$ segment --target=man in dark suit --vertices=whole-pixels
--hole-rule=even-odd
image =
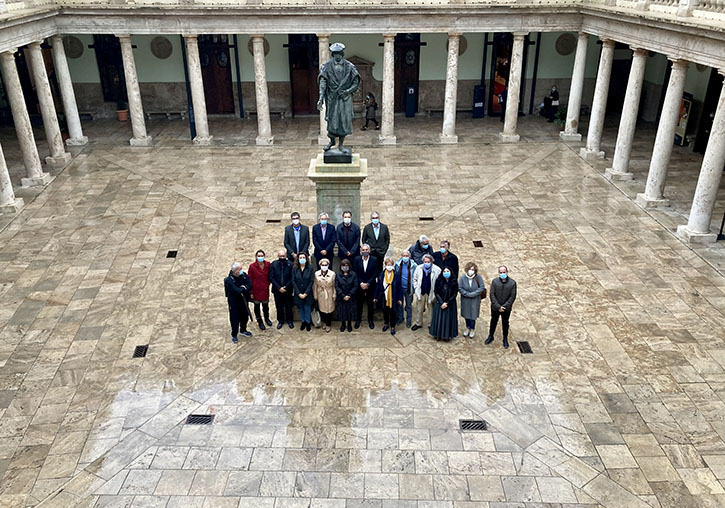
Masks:
[[[351,263],[360,255],[360,227],[352,221],[350,210],[343,213],[343,222],[337,226],[336,233],[336,237],[338,248],[338,256],[341,260],[348,259]]]
[[[325,212],[319,213],[319,223],[313,226],[312,233],[313,244],[315,248],[314,255],[318,265],[323,258],[329,260],[331,265],[334,255],[334,247],[336,240],[336,234],[335,227],[328,223],[329,217]]]
[[[353,265],[353,269],[358,277],[359,281],[360,290],[357,297],[357,319],[355,324],[355,328],[359,328],[362,319],[363,307],[367,302],[368,312],[368,323],[370,329],[374,329],[374,299],[376,280],[380,270],[376,260],[371,254],[371,247],[367,244],[363,244],[360,250],[361,255],[354,260]]]
[[[371,255],[375,257],[380,268],[382,269],[385,256],[388,250],[390,243],[390,235],[388,226],[380,222],[380,216],[378,212],[371,212],[371,223],[365,226],[362,235],[362,244],[368,243],[371,248]]]
[[[300,223],[300,214],[294,211],[291,215],[292,224],[285,227],[284,236],[284,246],[286,250],[288,258],[292,261],[295,261],[299,252],[308,252],[310,247],[310,236],[308,227]]]

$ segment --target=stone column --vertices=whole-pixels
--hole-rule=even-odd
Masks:
[[[22,186],[44,186],[52,180],[49,174],[43,172],[35,140],[15,62],[14,55],[15,50],[0,53],[0,62],[11,109],[16,132],[27,176],[21,179]]]
[[[331,57],[329,46],[330,34],[317,34],[318,42],[318,53],[319,67],[321,68],[324,63],[328,61]],[[330,141],[327,135],[327,122],[325,117],[326,113],[326,104],[323,104],[322,110],[320,112],[320,131],[318,139],[318,144],[324,146]]]
[[[613,40],[606,39],[602,41],[602,48],[595,88],[592,108],[586,141],[586,147],[580,149],[580,156],[586,160],[600,159],[604,159],[604,152],[600,150],[604,122],[608,95],[615,43]]]
[[[255,84],[255,89],[258,129],[258,134],[256,141],[256,145],[272,145],[274,140],[271,130],[266,71],[264,48],[264,36],[257,34],[252,36],[254,60]]]
[[[582,96],[589,35],[583,32],[579,33],[568,101],[565,130],[560,132],[560,139],[566,141],[580,141],[582,136],[578,131]]]
[[[440,142],[447,144],[457,143],[458,139],[455,133],[457,98],[458,72],[458,63],[460,34],[456,33],[449,33],[448,38],[448,47],[444,107],[443,123],[442,132],[440,136]]]
[[[725,163],[725,85],[721,91],[706,150],[703,160],[687,225],[678,227],[677,232],[678,236],[688,243],[706,243],[716,241],[717,235],[709,232],[710,224]],[[725,75],[725,69],[719,69],[720,74]]]
[[[71,154],[65,151],[54,102],[42,53],[40,42],[33,42],[28,45],[30,65],[32,69],[34,81],[47,142],[49,146],[50,156],[45,159],[47,165],[52,168],[58,170],[68,165],[72,159]]]
[[[505,107],[505,118],[503,132],[499,134],[499,140],[503,142],[519,142],[520,136],[516,133],[518,117],[520,88],[521,83],[523,55],[525,33],[514,33],[514,37],[511,62],[507,87],[508,86]]]
[[[634,53],[628,80],[626,93],[620,121],[612,167],[605,170],[605,177],[611,180],[623,181],[632,179],[633,175],[628,171],[633,139],[635,130],[646,62],[648,50],[633,48]]]
[[[674,142],[675,130],[677,125],[689,62],[682,60],[673,60],[670,76],[659,122],[647,179],[645,192],[637,195],[636,202],[644,208],[651,208],[669,205],[668,201],[664,197],[664,191],[669,164]]]
[[[147,134],[140,91],[131,41],[131,35],[117,35],[120,41],[123,64],[127,93],[129,112],[132,126],[133,136],[129,141],[131,146],[152,146],[152,138]]]
[[[52,53],[56,75],[60,90],[66,122],[70,137],[66,141],[66,146],[81,146],[87,144],[88,138],[83,133],[77,106],[74,90],[68,66],[62,36],[56,35],[50,38],[52,45]]]
[[[209,132],[206,105],[199,53],[197,35],[184,35],[186,50],[188,70],[196,131],[196,136],[193,140],[193,143],[199,145],[210,145],[212,141],[212,137]]]
[[[394,96],[395,90],[394,77],[395,59],[394,52],[395,34],[383,34],[384,40],[383,71],[381,131],[378,142],[382,145],[392,145],[396,144],[396,137],[394,134]]]
[[[2,149],[0,145],[0,214],[5,213],[16,213],[23,207],[24,203],[23,198],[16,198],[14,192]]]

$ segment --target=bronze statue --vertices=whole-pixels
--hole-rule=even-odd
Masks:
[[[344,58],[344,44],[336,43],[330,46],[332,58],[323,64],[318,77],[319,93],[319,99],[317,103],[318,110],[322,111],[323,101],[326,105],[326,116],[329,142],[323,150],[328,151],[335,145],[335,139],[339,138],[338,149],[343,154],[351,154],[350,149],[344,148],[343,143],[346,136],[352,134],[353,104],[352,96],[360,84],[360,76],[355,66]]]

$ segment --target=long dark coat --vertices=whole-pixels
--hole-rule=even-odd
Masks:
[[[314,269],[308,265],[303,272],[299,267],[294,267],[293,273],[294,303],[299,306],[305,302],[313,302],[314,300],[313,293]],[[309,295],[305,299],[301,299],[297,296],[301,293]]]
[[[324,100],[326,107],[326,117],[328,134],[334,136],[346,136],[352,134],[353,104],[353,94],[360,85],[360,76],[354,65],[347,60],[343,59],[341,72],[337,73],[333,58],[322,65],[318,78],[318,87],[325,79],[326,89]],[[348,96],[345,100],[339,96],[346,91],[350,91]]]

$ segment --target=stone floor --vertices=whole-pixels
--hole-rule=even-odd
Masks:
[[[701,157],[676,149],[667,192],[674,207],[648,214],[629,199],[643,186],[654,130],[641,129],[633,158],[634,182],[616,187],[601,177],[606,161],[591,166],[576,155],[577,146],[558,143],[556,127],[533,117],[521,118],[522,144],[498,145],[495,119],[459,121],[459,146],[435,145],[441,119],[397,119],[398,147],[374,147],[375,131],[354,134],[349,141],[369,162],[371,175],[363,185],[363,210],[377,209],[390,226],[396,253],[422,233],[449,240],[462,261],[475,260],[489,280],[504,262],[520,285],[510,338],[531,343],[533,355],[482,344],[489,310],[484,304],[478,337],[440,344],[421,331],[400,330],[396,337],[366,329],[351,333],[260,330],[238,345],[231,344],[221,282],[235,258],[249,264],[255,250],[279,248],[283,223],[294,208],[310,224],[315,214],[314,188],[304,175],[309,160],[317,153],[315,118],[274,122],[275,147],[248,146],[255,124],[226,118],[211,120],[216,146],[191,147],[184,122],[153,121],[149,126],[156,147],[128,148],[129,126],[104,119],[84,125],[91,142],[43,192],[21,190],[28,205],[17,217],[1,217],[0,256],[0,506],[326,508],[716,507],[725,505],[725,287],[721,244],[694,251],[671,235],[688,210]],[[14,181],[23,173],[11,131],[0,135]],[[458,420],[476,417],[489,421],[488,432],[460,432]],[[190,413],[216,414],[211,427],[181,424]],[[617,125],[608,127],[604,147],[610,156]],[[132,359],[134,347],[149,344],[147,358]],[[725,202],[725,181],[716,216]]]

